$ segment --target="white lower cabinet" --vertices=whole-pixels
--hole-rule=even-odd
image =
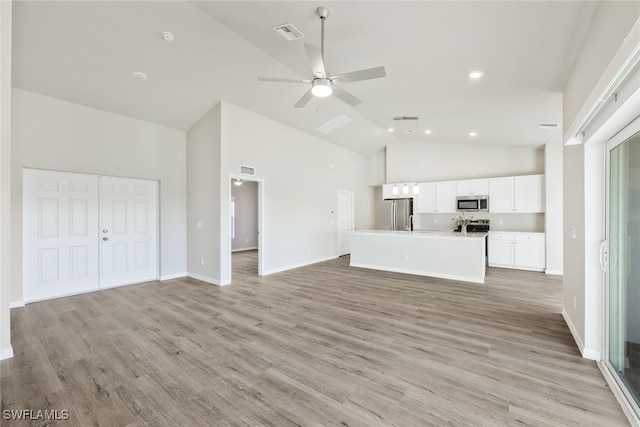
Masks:
[[[510,268],[537,271],[544,271],[545,267],[545,233],[502,232],[491,231],[489,234],[489,243],[488,252],[489,266],[494,267]]]

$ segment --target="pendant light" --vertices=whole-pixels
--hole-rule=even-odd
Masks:
[[[408,195],[409,193],[409,188],[407,184],[406,183],[403,185],[402,194],[404,195]]]
[[[413,186],[413,192],[414,196],[415,194],[419,194],[419,187],[417,183],[414,183]]]
[[[394,195],[398,195],[399,194],[399,190],[396,184],[394,184],[392,191],[392,192]]]

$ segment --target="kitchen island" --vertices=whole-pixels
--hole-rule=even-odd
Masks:
[[[486,260],[486,243],[487,233],[469,233],[465,235],[451,231],[402,231],[365,230],[353,232],[351,236],[351,247],[350,266],[395,272],[479,283],[484,283]]]

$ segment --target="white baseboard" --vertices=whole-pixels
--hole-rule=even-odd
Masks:
[[[10,309],[24,307],[25,304],[23,300],[20,300],[16,301],[10,302],[10,306],[9,304]]]
[[[187,273],[187,277],[188,277],[211,284],[219,286],[223,286],[231,284],[231,282],[229,281],[222,281],[204,276],[193,273]]]
[[[14,355],[12,347],[11,347],[4,349],[0,350],[0,360],[8,359],[13,357]]]
[[[231,251],[232,253],[237,252],[253,250],[257,250],[259,248],[256,246],[252,247],[250,247],[240,248],[232,249]]]
[[[169,275],[160,276],[159,280],[162,281],[170,280],[174,279],[187,277],[187,273],[185,272],[181,273],[180,273]]]
[[[578,333],[570,317],[563,307],[562,311],[562,315],[565,322],[569,328],[571,333],[582,356],[584,358],[597,361],[601,361],[601,352],[585,348],[581,338]]]
[[[287,266],[269,270],[263,271],[262,275],[264,276],[281,272],[298,268],[304,267],[310,265],[335,259],[339,257],[336,255],[327,257],[313,260]]]
[[[545,272],[546,274],[553,275],[558,275],[562,276],[564,274],[563,271],[564,270],[554,270],[546,269]]]

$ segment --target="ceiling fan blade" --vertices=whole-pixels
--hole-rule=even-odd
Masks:
[[[308,44],[304,44],[306,51],[314,76],[315,77],[326,78],[326,72],[324,62],[322,55],[321,50],[318,46]]]
[[[308,90],[303,96],[294,106],[294,108],[301,108],[305,106],[314,96],[311,91],[312,90]]]
[[[337,97],[350,105],[354,107],[360,104],[362,101],[348,92],[336,87],[333,87],[333,94]]]
[[[379,78],[386,77],[386,72],[384,66],[381,66],[373,68],[350,72],[334,76],[331,79],[334,84],[338,84]]]
[[[276,78],[258,77],[259,82],[260,81],[275,82],[296,83],[311,83],[311,80],[306,80],[286,79]]]

